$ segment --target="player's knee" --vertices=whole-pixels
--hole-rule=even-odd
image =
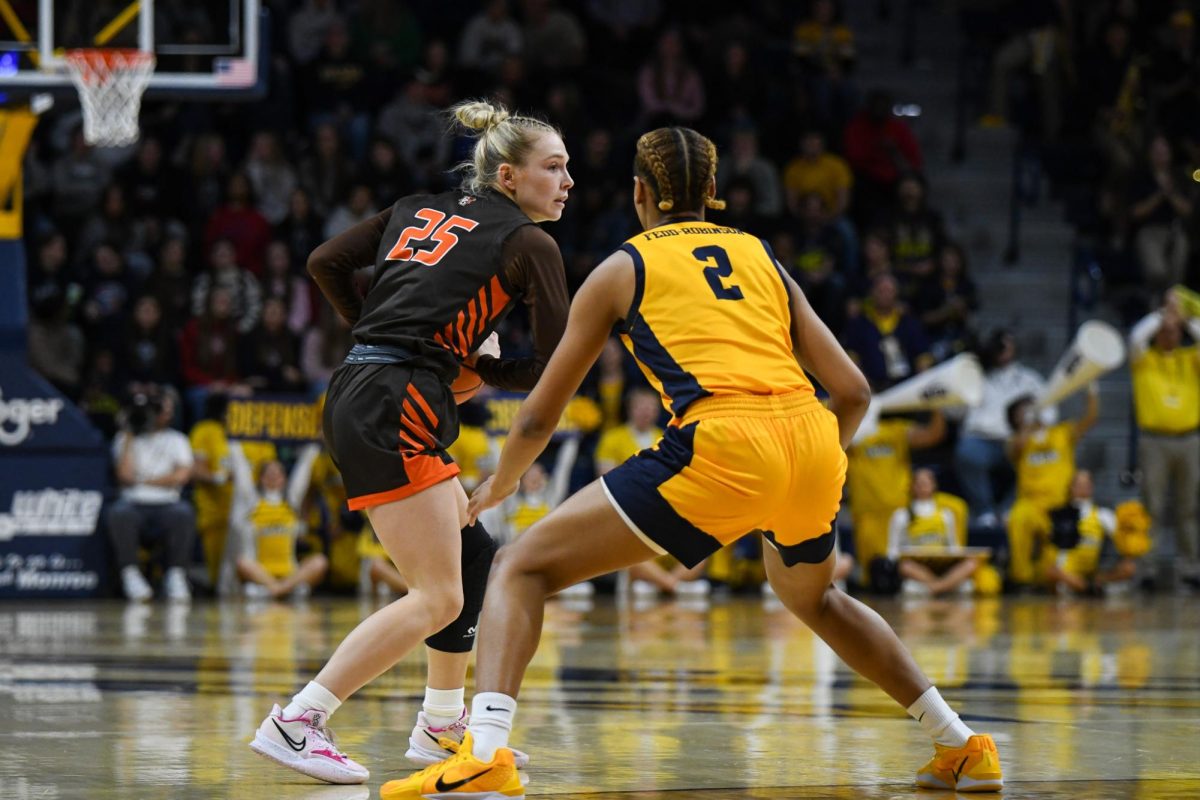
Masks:
[[[430,620],[431,630],[438,631],[448,626],[456,620],[462,612],[464,599],[461,585],[439,587],[435,590],[423,592],[425,596],[425,603]]]
[[[329,565],[329,560],[324,554],[315,554],[309,557],[309,561],[312,566],[313,571],[323,575],[327,572]]]
[[[502,572],[507,578],[539,572],[538,566],[530,547],[523,546],[523,540],[519,539],[499,548],[494,559],[492,567],[493,573]]]

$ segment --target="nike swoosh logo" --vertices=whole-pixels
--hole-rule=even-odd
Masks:
[[[969,758],[965,755],[964,757],[953,774],[956,782],[957,782],[965,764]]]
[[[920,716],[918,718],[918,722],[920,723],[927,712],[922,712]]]
[[[279,724],[276,720],[272,719],[273,723],[281,735],[288,743],[291,748],[297,752],[301,752],[305,748],[306,742],[306,737],[298,741],[292,739]]]
[[[434,736],[428,731],[423,729],[422,732],[429,738],[435,742],[440,748],[441,746],[439,737]]]
[[[443,776],[439,776],[435,784],[435,790],[438,792],[448,792],[460,787],[490,772],[494,768],[490,767],[482,771],[465,779],[449,783],[444,783]]]
[[[489,711],[502,711],[506,713],[512,713],[509,709],[501,707],[494,707],[487,705],[484,707]]]

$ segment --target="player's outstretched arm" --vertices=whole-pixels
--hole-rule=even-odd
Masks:
[[[816,378],[830,395],[829,408],[838,419],[840,440],[843,448],[848,447],[859,425],[866,414],[870,401],[870,388],[864,376],[808,302],[800,288],[790,276],[782,272],[790,294],[792,311],[793,346],[798,360],[802,367]]]
[[[468,512],[472,523],[480,512],[496,505],[516,490],[519,480],[546,447],[566,406],[601,352],[613,326],[631,305],[634,290],[633,265],[630,255],[619,251],[601,263],[583,284],[572,303],[564,335],[537,384],[518,411],[502,451],[495,474],[479,486],[472,496]]]

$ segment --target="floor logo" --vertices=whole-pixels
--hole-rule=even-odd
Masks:
[[[37,399],[15,398],[5,400],[0,389],[0,446],[16,446],[28,439],[34,425],[52,425],[57,423],[59,415],[65,404],[63,400],[58,398]]]

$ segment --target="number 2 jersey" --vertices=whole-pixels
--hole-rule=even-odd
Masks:
[[[531,359],[482,359],[476,368],[488,384],[509,390],[530,390],[564,331],[568,305],[561,254],[551,237],[535,225],[511,199],[491,189],[478,196],[455,190],[435,195],[414,195],[401,198],[389,209],[320,246],[310,259],[310,270],[335,308],[354,324],[353,333],[358,343],[402,348],[450,382],[457,374],[460,361],[478,348],[519,300],[529,307],[535,354]],[[348,278],[353,271],[374,262],[375,271],[365,298],[360,302]]]
[[[621,329],[622,339],[651,383],[662,395],[664,404],[678,419],[692,402],[707,396],[771,395],[814,390],[793,354],[791,298],[774,258],[763,241],[740,230],[697,220],[657,226],[633,237],[620,247],[633,258],[635,270],[635,297]]]

